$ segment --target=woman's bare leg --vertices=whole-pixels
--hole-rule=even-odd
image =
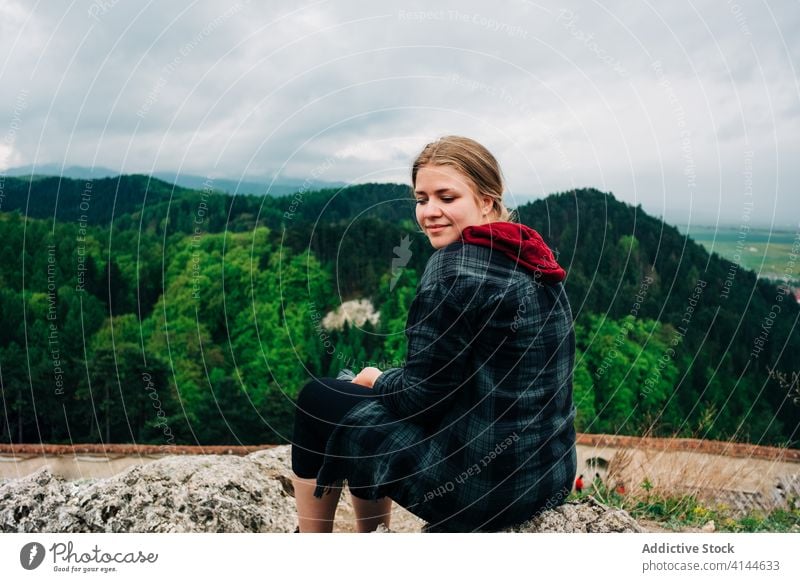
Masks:
[[[358,498],[351,493],[351,498],[356,518],[356,532],[361,533],[373,532],[382,522],[388,529],[390,523],[392,500],[387,496],[377,500],[370,500]]]
[[[316,487],[316,479],[312,478],[305,479],[292,474],[298,517],[300,533],[329,533],[333,531],[334,518],[342,487],[334,487],[321,498],[314,497],[313,493]]]

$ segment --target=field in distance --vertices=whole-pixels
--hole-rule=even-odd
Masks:
[[[709,253],[715,252],[724,258],[757,273],[759,277],[774,280],[781,279],[787,274],[795,286],[800,285],[800,262],[796,255],[800,237],[800,233],[782,230],[772,230],[765,228],[751,228],[745,231],[739,227],[729,227],[697,226],[693,226],[680,228],[681,233],[685,234],[704,247]],[[795,244],[795,256],[792,258],[792,248]]]

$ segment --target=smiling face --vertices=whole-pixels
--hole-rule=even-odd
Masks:
[[[476,187],[460,170],[448,165],[425,165],[420,168],[416,176],[415,192],[417,221],[428,237],[433,247],[438,249],[460,240],[462,230],[468,226],[485,224],[492,222],[491,213],[493,206],[491,198],[485,195],[480,203]]]

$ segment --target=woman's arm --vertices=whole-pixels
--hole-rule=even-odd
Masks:
[[[468,313],[463,312],[463,305],[449,292],[449,287],[442,283],[436,283],[419,291],[411,304],[405,332],[408,340],[408,352],[405,367],[386,370],[375,379],[372,389],[385,397],[381,400],[395,415],[420,423],[430,423],[439,419],[444,413],[451,398],[471,374],[471,343],[475,337],[475,330]]]

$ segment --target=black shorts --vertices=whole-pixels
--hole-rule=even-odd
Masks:
[[[380,395],[375,394],[372,389],[352,382],[323,377],[309,381],[301,390],[298,396],[292,441],[292,469],[299,478],[316,478],[318,473],[324,462],[326,445],[332,432],[354,405],[366,399],[381,399]],[[364,497],[358,494],[358,488],[350,488],[352,494],[357,497]]]

